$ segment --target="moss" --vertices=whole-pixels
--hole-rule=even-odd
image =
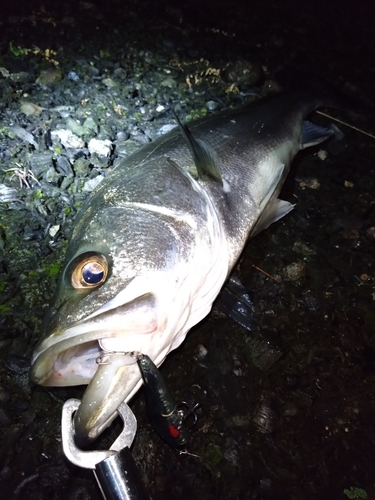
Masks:
[[[0,314],[6,314],[10,312],[11,310],[10,306],[6,304],[0,304]]]
[[[49,277],[55,277],[59,274],[61,267],[61,263],[57,261],[54,262],[49,264],[46,264],[45,267],[45,271]]]
[[[27,277],[30,278],[35,278],[39,277],[39,273],[36,271],[30,271],[29,273],[28,271]]]
[[[33,194],[33,196],[35,199],[39,199],[43,198],[43,192],[41,191],[42,190],[37,188],[37,190],[36,188]]]
[[[344,494],[350,499],[356,500],[359,499],[367,499],[368,497],[367,492],[361,488],[353,487],[348,488],[350,489],[344,489]]]
[[[12,54],[17,57],[28,54],[29,51],[30,53],[30,49],[24,48],[18,45],[13,45],[12,40],[9,44],[9,49]]]
[[[201,118],[207,115],[208,110],[206,109],[208,108],[202,108],[190,112],[188,116],[186,117],[186,121],[189,121]]]
[[[111,57],[111,55],[109,51],[104,50],[100,50],[100,57],[103,59],[107,59]]]
[[[213,443],[208,443],[204,453],[204,457],[211,466],[212,467],[216,466],[217,465],[222,461],[223,457],[222,451],[221,450],[219,446]]]

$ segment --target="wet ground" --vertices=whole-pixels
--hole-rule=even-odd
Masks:
[[[373,37],[374,8],[370,2],[348,3],[253,2],[245,7],[241,2],[203,1],[184,4],[121,2],[33,2],[9,6],[2,12],[0,41],[1,173],[0,210],[0,331],[0,487],[4,498],[35,499],[101,499],[91,473],[71,465],[62,454],[60,430],[61,407],[66,398],[82,396],[84,388],[47,389],[31,386],[28,380],[29,359],[36,342],[42,317],[54,288],[71,221],[84,196],[82,185],[106,171],[116,159],[87,156],[91,161],[72,172],[60,157],[69,158],[69,150],[55,147],[53,169],[45,140],[46,130],[62,128],[69,114],[82,120],[90,115],[100,123],[98,137],[112,139],[124,155],[156,135],[157,130],[174,118],[153,115],[152,94],[156,102],[181,102],[184,116],[197,117],[215,104],[216,108],[243,103],[253,93],[264,93],[263,80],[284,65],[318,74],[349,92],[370,109],[362,116],[333,113],[360,128],[375,133],[372,104],[375,75]],[[375,139],[339,124],[345,138],[305,151],[297,157],[281,197],[297,204],[293,212],[248,244],[237,269],[252,296],[260,331],[250,333],[215,311],[192,331],[183,345],[168,357],[161,370],[177,399],[200,402],[199,422],[193,430],[187,454],[179,454],[161,441],[148,424],[141,391],[131,405],[140,425],[132,451],[152,499],[291,499],[295,500],[364,498],[375,499],[375,430],[374,423],[375,345]],[[241,67],[255,63],[254,82],[242,78]],[[19,180],[9,168],[26,168],[26,183]],[[317,115],[313,120],[327,127],[332,121]],[[119,427],[104,436],[101,445],[106,446]],[[24,135],[17,126],[33,135]]]

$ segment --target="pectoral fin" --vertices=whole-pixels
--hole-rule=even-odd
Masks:
[[[278,199],[274,199],[266,206],[251,233],[251,237],[255,236],[262,231],[266,229],[273,223],[277,221],[289,213],[293,209],[295,205],[283,200]]]

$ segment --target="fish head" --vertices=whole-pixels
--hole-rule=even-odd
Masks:
[[[110,203],[100,203],[94,198],[98,205],[88,204],[77,219],[69,242],[65,261],[56,292],[42,328],[42,339],[36,347],[32,358],[31,379],[36,383],[47,386],[64,386],[89,384],[78,412],[78,427],[83,437],[90,432],[93,440],[115,415],[121,401],[128,401],[141,385],[141,374],[136,362],[138,353],[145,353],[159,366],[170,351],[184,339],[186,321],[189,314],[189,293],[179,293],[186,281],[191,278],[191,259],[195,247],[190,240],[195,237],[194,227],[186,223],[172,224],[167,214],[159,214],[157,210],[124,203],[113,207]]]

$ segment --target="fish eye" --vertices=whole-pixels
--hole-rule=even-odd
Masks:
[[[88,254],[84,255],[76,262],[71,274],[71,284],[76,289],[85,289],[98,287],[101,284],[106,280],[108,272],[108,266],[107,259],[101,254]]]

